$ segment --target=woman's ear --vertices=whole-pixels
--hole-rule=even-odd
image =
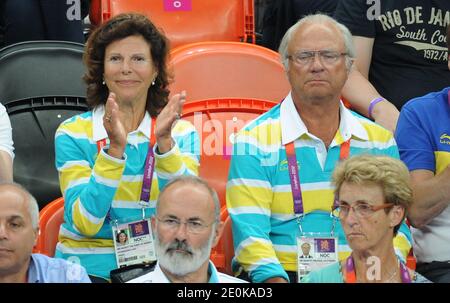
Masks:
[[[393,227],[397,226],[398,225],[402,222],[403,219],[405,214],[405,208],[399,205],[394,205],[388,215],[389,215],[390,221],[390,226]]]

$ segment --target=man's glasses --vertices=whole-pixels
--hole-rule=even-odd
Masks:
[[[342,219],[347,217],[350,211],[351,208],[358,218],[365,218],[369,217],[379,210],[392,207],[395,205],[392,203],[386,203],[381,205],[375,206],[365,203],[361,203],[354,205],[356,206],[351,206],[345,203],[340,203],[339,206],[333,213],[341,219]]]
[[[163,219],[156,217],[156,218],[160,223],[163,228],[168,230],[175,231],[179,229],[181,225],[182,224],[186,225],[186,228],[189,233],[194,234],[199,234],[205,231],[207,228],[215,223],[215,221],[209,224],[206,224],[200,221],[196,220],[188,220],[184,222],[178,219],[172,218],[167,218]]]
[[[318,54],[319,58],[322,63],[327,65],[331,65],[337,62],[340,57],[348,55],[346,53],[342,53],[334,51],[324,50],[320,50],[316,51],[304,51],[296,53],[287,57],[295,63],[300,66],[305,66],[311,64],[315,58],[316,54]]]

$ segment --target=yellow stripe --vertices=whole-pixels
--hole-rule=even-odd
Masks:
[[[331,209],[334,197],[333,190],[318,190],[302,191],[302,195],[304,208],[304,212],[307,213],[316,210],[330,211]],[[272,210],[274,213],[285,214],[293,214],[293,197],[291,192],[275,192],[272,205]]]
[[[58,238],[59,242],[61,242],[64,246],[72,248],[92,248],[90,247],[97,248],[110,248],[114,246],[112,239],[104,239],[86,238],[79,240],[75,240],[61,234]]]
[[[100,153],[96,162],[94,169],[95,174],[103,178],[113,180],[118,180],[121,178],[125,164],[123,163],[119,163],[107,158],[101,153]]]
[[[231,208],[236,207],[256,206],[254,201],[258,201],[257,206],[266,208],[270,209],[272,201],[272,192],[270,189],[258,187],[246,186],[234,186],[229,188],[226,192],[227,207]],[[239,190],[238,187],[241,187],[245,190]]]
[[[369,137],[369,141],[373,141],[386,143],[387,142],[392,139],[393,136],[391,132],[385,129],[377,124],[373,123],[370,123],[364,120],[359,120],[361,121],[363,126],[367,132]]]
[[[393,240],[394,246],[396,249],[400,251],[405,260],[407,260],[406,259],[411,248],[411,244],[408,241],[404,236],[395,236]]]
[[[438,174],[440,173],[447,168],[448,165],[450,165],[450,152],[442,151],[437,151],[435,152],[436,166],[436,174]]]
[[[260,242],[255,242],[250,244],[243,249],[240,254],[236,256],[239,263],[241,263],[246,271],[250,270],[247,265],[251,265],[256,263],[262,259],[262,256],[267,257],[271,257],[275,258],[276,256],[270,253],[274,251],[271,245]]]
[[[253,128],[249,131],[243,130],[239,133],[245,136],[253,138],[260,144],[265,145],[281,145],[281,125],[278,120],[278,122],[274,124],[265,124],[257,126]]]
[[[76,224],[76,228],[82,233],[88,236],[94,236],[101,228],[103,224],[103,221],[101,221],[97,224],[94,223],[89,220],[81,213],[80,208],[80,202],[79,197],[74,204],[72,218],[73,222],[77,222]]]
[[[192,158],[188,156],[181,155],[182,160],[186,167],[186,168],[190,170],[197,175],[198,175],[199,165],[198,161],[197,161]]]
[[[90,139],[92,139],[92,133],[93,135],[92,127],[92,123],[91,119],[81,119],[81,117],[77,117],[74,121],[63,123],[58,129],[58,131],[67,131],[71,133],[80,134],[84,134]]]
[[[60,184],[61,192],[65,192],[70,182],[73,182],[79,179],[86,178],[90,178],[91,174],[91,171],[89,167],[79,165],[75,165],[65,169],[61,170],[60,173]]]
[[[130,201],[139,201],[142,187],[142,182],[129,182],[121,181],[114,197],[115,200]],[[158,180],[154,177],[152,180],[151,192],[150,196],[150,200],[156,200],[158,196],[159,191],[158,186]]]

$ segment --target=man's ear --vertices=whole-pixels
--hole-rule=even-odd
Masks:
[[[40,233],[40,230],[38,226],[37,228],[33,230],[34,232],[34,243],[33,247],[35,247],[37,244]]]
[[[215,247],[218,243],[222,235],[223,231],[224,224],[221,220],[220,223],[217,223],[215,229],[215,234],[214,239],[212,245],[212,247]]]

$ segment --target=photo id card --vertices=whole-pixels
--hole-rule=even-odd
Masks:
[[[337,238],[333,237],[319,237],[298,237],[297,240],[297,268],[298,282],[306,275],[310,272],[321,268],[330,264],[338,261]]]
[[[114,239],[114,245],[117,264],[118,268],[135,264],[148,263],[156,260],[156,254],[155,252],[153,236],[149,219],[142,220],[115,225],[112,226],[112,228]]]

